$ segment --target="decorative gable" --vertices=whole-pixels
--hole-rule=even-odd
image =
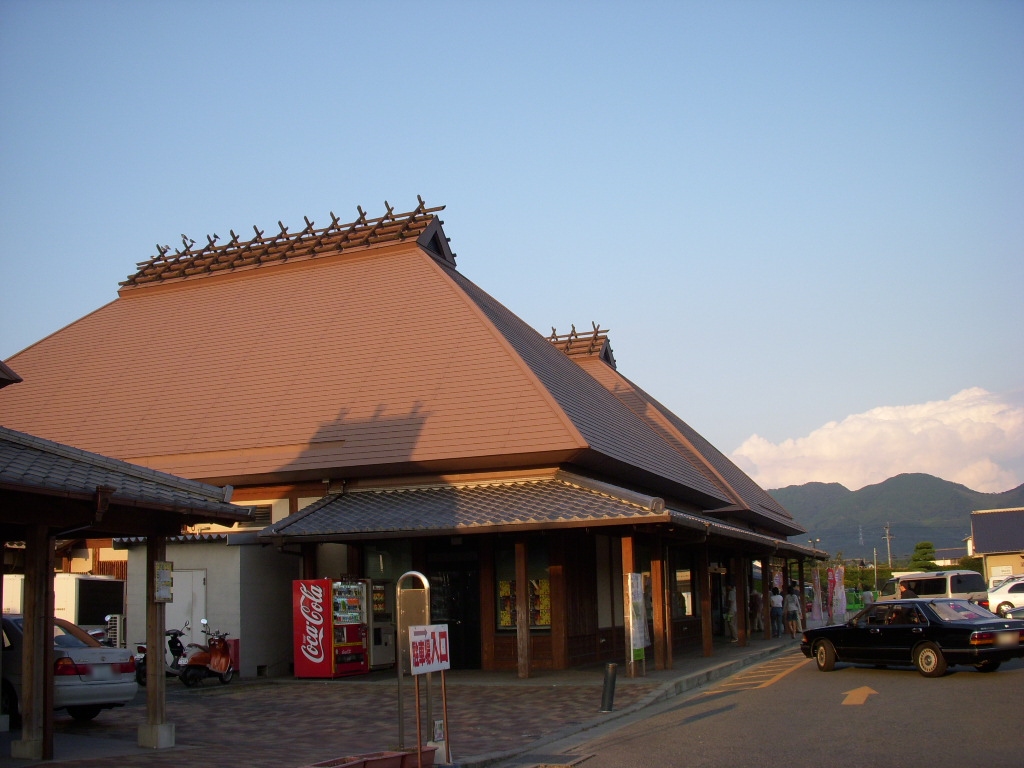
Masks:
[[[570,357],[595,357],[601,360],[616,370],[616,364],[608,337],[608,329],[602,329],[596,324],[592,322],[592,332],[580,334],[573,324],[569,333],[559,335],[554,327],[548,339],[554,346]]]

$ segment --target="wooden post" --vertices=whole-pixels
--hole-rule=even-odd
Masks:
[[[635,543],[632,536],[623,536],[621,540],[621,557],[623,578],[627,574],[636,572],[635,551]],[[627,635],[625,639],[625,646],[627,661],[627,671],[628,677],[633,678],[637,677],[639,673],[639,666],[632,656],[631,638]],[[624,625],[629,627],[629,603],[630,597],[624,585],[623,589]]]
[[[517,674],[520,679],[529,678],[531,662],[530,640],[531,612],[528,575],[528,554],[525,540],[518,540],[515,545],[516,569],[516,598],[517,620],[516,624],[517,640]]]
[[[662,670],[671,668],[670,655],[670,648],[667,643],[668,627],[666,621],[665,577],[665,565],[663,557],[663,548],[659,540],[655,549],[656,553],[651,559],[651,579],[653,626],[653,638],[655,669]]]
[[[564,531],[549,537],[549,574],[551,609],[551,627],[550,632],[552,648],[552,665],[554,669],[565,669],[569,668],[568,629],[569,612],[567,594],[565,558],[566,543]]]
[[[166,681],[164,666],[166,637],[165,604],[157,601],[156,563],[166,560],[166,539],[162,536],[148,536],[146,544],[146,663],[146,688],[147,722],[138,727],[137,737],[139,746],[150,748],[169,748],[175,745],[174,725],[166,722]]]
[[[21,739],[11,743],[11,757],[47,760],[53,759],[53,709],[52,704],[53,668],[53,636],[52,619],[54,611],[53,580],[54,544],[45,525],[29,525],[26,537],[26,567],[23,602],[23,649],[43,648],[41,656],[31,653],[23,653],[21,703],[22,725]]]
[[[698,550],[697,578],[700,586],[700,610],[702,641],[702,652],[704,657],[709,657],[713,655],[713,632],[711,594],[711,578],[708,549],[706,542]]]

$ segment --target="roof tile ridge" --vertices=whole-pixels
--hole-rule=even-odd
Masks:
[[[443,266],[431,257],[431,267],[443,276],[462,302],[482,321],[490,333],[504,349],[514,364],[522,371],[562,424],[573,438],[578,448],[585,449],[590,447],[589,443],[572,420],[531,367],[519,354],[511,343],[495,325],[483,310],[452,277],[450,273],[457,273],[461,279],[472,282],[454,268]],[[502,304],[473,283],[476,288],[504,308]],[[550,346],[549,342],[532,328],[530,330]]]
[[[339,252],[347,249],[368,248],[380,243],[401,242],[425,230],[445,206],[427,207],[422,198],[417,196],[418,204],[414,210],[397,214],[385,200],[386,213],[379,217],[368,218],[360,206],[356,206],[360,216],[353,222],[341,223],[339,217],[330,212],[331,224],[317,229],[311,220],[304,216],[305,228],[292,234],[279,220],[279,233],[265,239],[264,232],[254,225],[255,238],[241,242],[233,229],[231,241],[217,246],[218,235],[207,235],[207,244],[196,250],[192,250],[195,241],[182,235],[183,249],[169,255],[170,246],[157,245],[158,255],[137,263],[137,270],[120,284],[123,290],[239,269],[245,267],[315,258],[325,241]]]
[[[177,476],[85,450],[0,426],[0,439],[5,439],[40,451],[76,461],[86,463],[100,469],[104,469],[133,477],[140,480],[147,480],[205,497],[218,502],[229,503],[233,490],[231,486],[220,487]]]
[[[563,470],[559,470],[556,474],[555,479],[564,484],[576,487],[643,509],[648,512],[663,513],[667,510],[664,498],[651,496],[608,483],[592,479]]]

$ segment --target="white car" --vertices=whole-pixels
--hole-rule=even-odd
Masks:
[[[1024,576],[1007,578],[989,590],[989,605],[992,612],[1005,617],[1007,610],[1024,606]]]
[[[125,705],[134,698],[138,689],[135,677],[135,664],[133,655],[129,650],[103,645],[81,628],[63,619],[54,618],[54,710],[66,709],[69,715],[78,721],[88,721],[97,716],[102,709]],[[1,710],[15,721],[19,718],[22,686],[23,616],[5,613],[2,620],[3,641]]]

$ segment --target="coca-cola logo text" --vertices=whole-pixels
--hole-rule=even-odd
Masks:
[[[323,640],[324,632],[324,616],[323,589],[320,585],[300,583],[299,611],[305,621],[305,629],[300,644],[300,648],[304,657],[312,663],[317,664],[323,662],[325,658],[325,652]]]

